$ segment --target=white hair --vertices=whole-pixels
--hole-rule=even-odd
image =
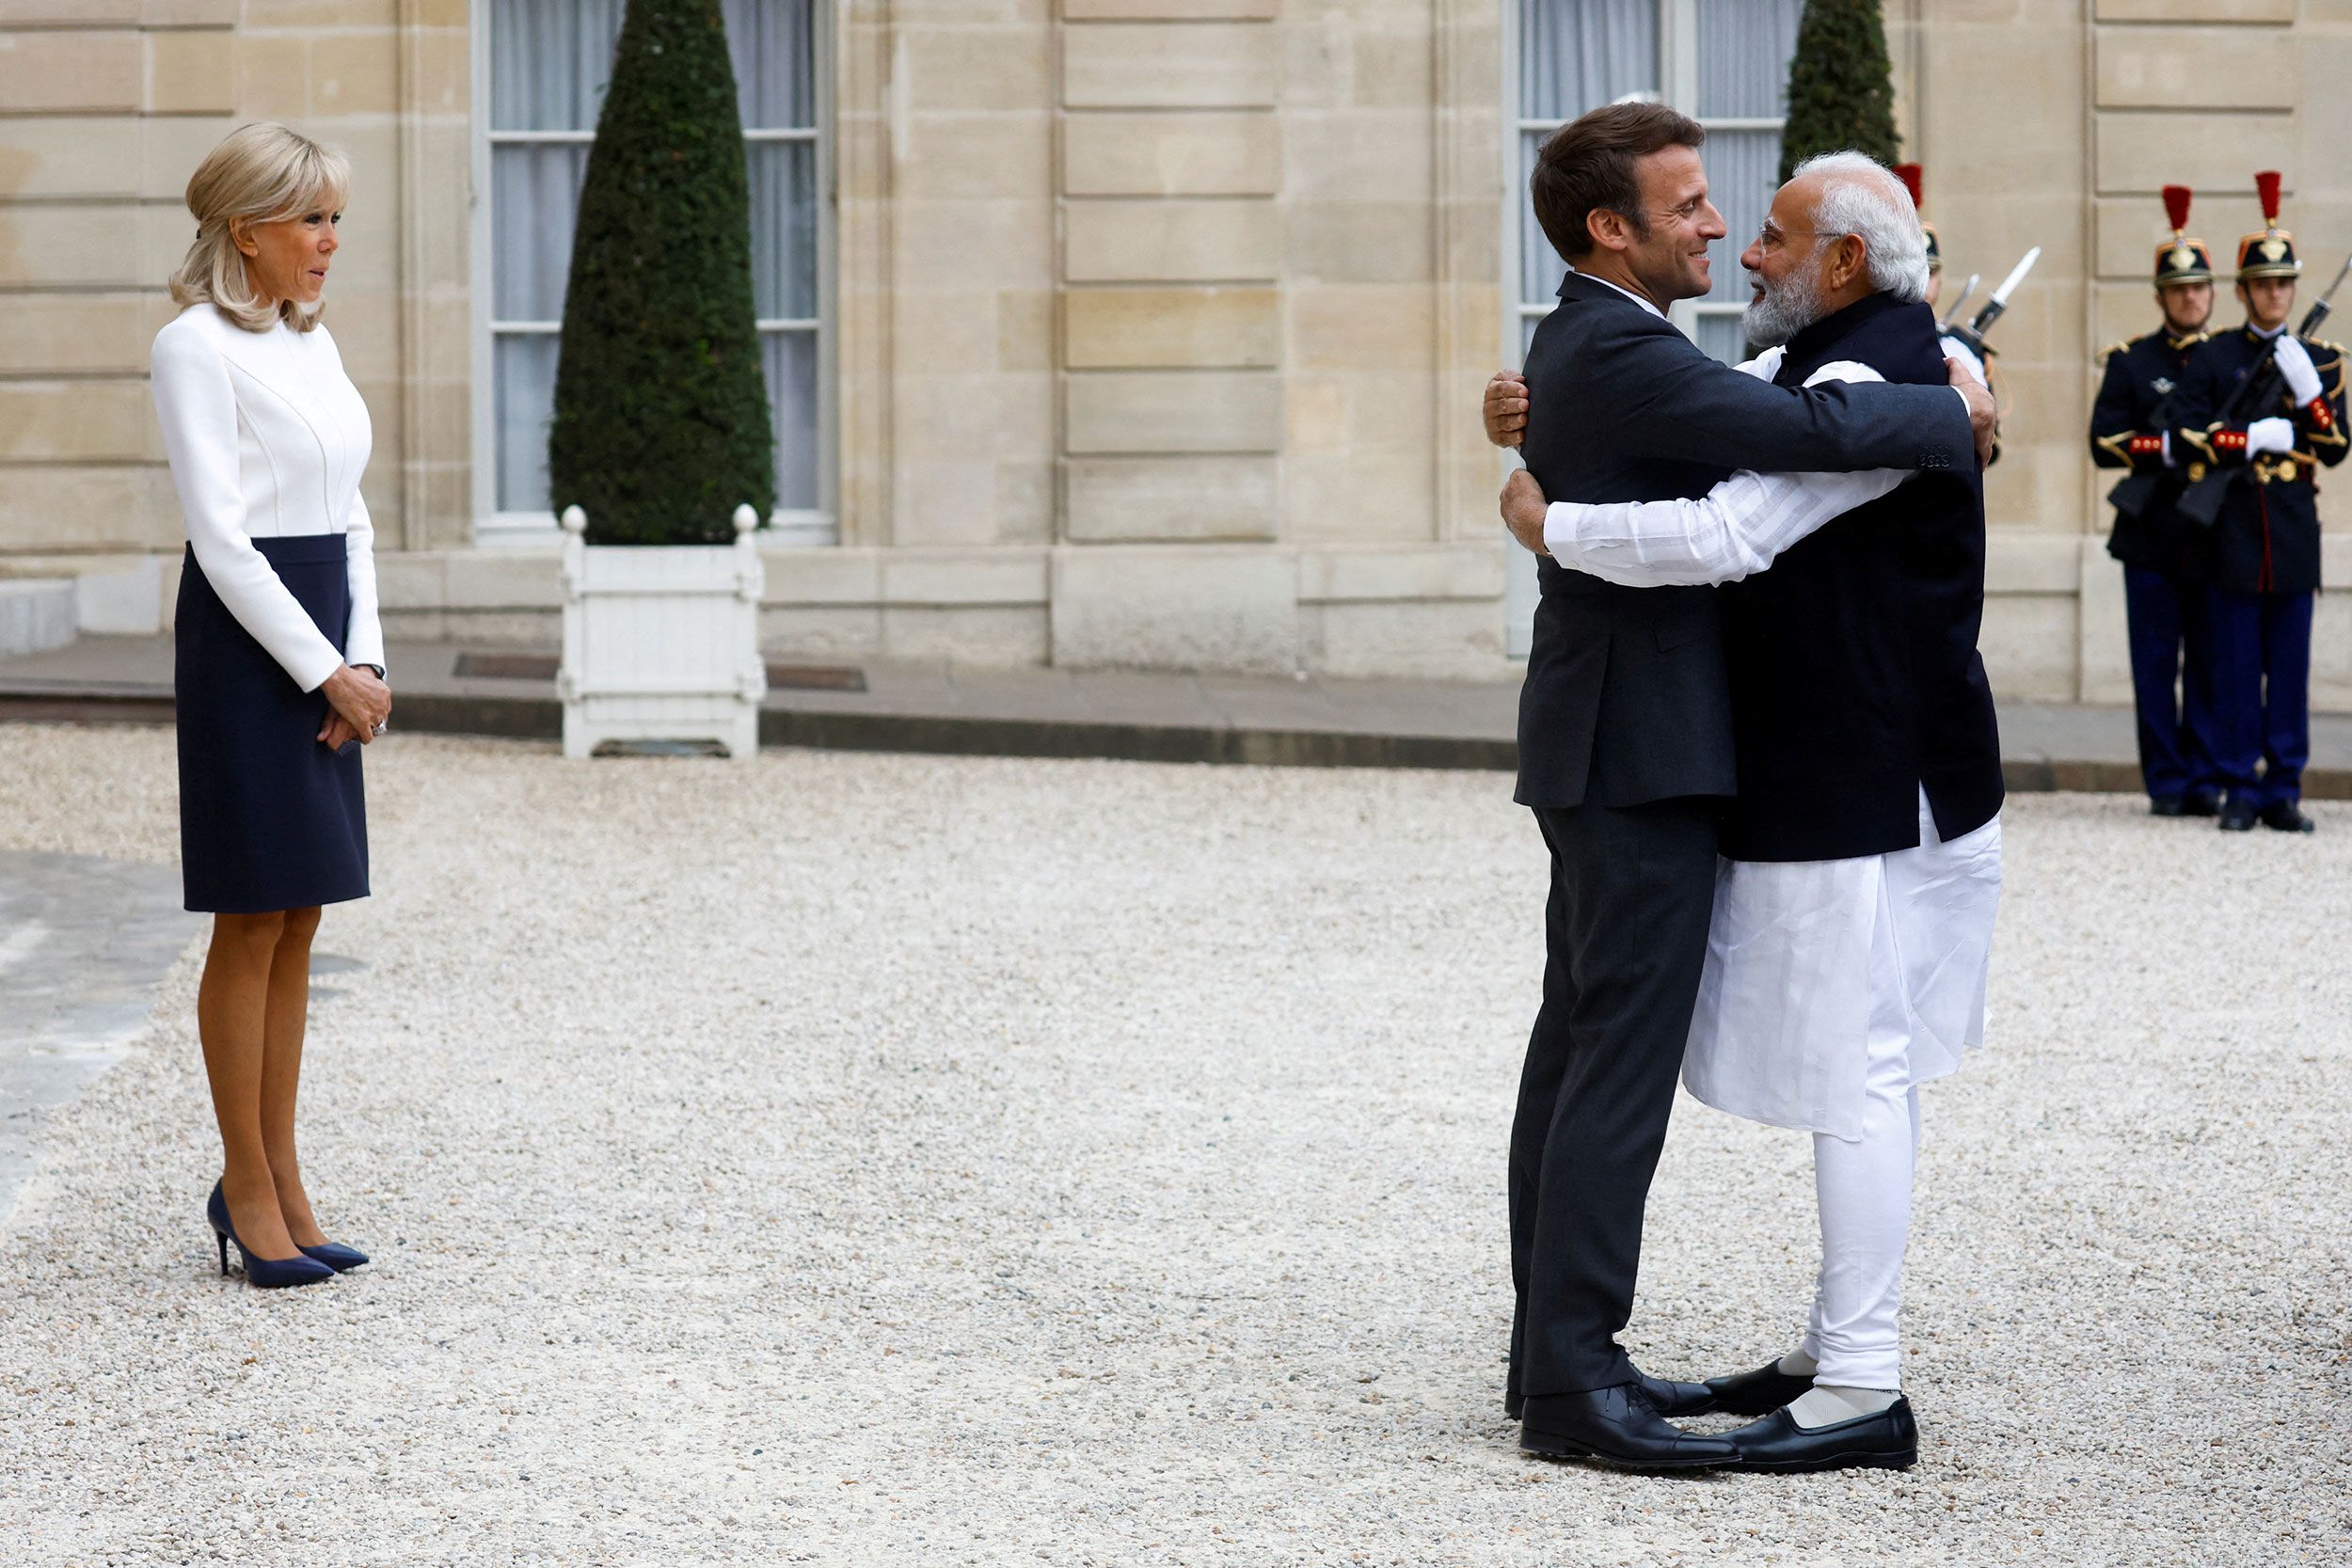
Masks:
[[[1925,237],[1915,207],[1904,184],[1886,166],[1859,151],[1848,150],[1816,155],[1798,165],[1790,177],[1825,176],[1812,217],[1817,231],[1855,235],[1865,242],[1867,270],[1873,289],[1904,303],[1923,302],[1929,279]]]

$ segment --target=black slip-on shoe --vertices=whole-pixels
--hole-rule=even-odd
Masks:
[[[1636,1368],[1636,1380],[1645,1396],[1659,1415],[1667,1418],[1684,1418],[1710,1413],[1719,1408],[1714,1390],[1707,1383],[1676,1381],[1653,1376]]]
[[[2224,800],[2218,791],[2205,789],[2190,790],[2182,800],[2183,815],[2193,817],[2211,818],[2218,816]]]
[[[1613,1468],[1645,1472],[1687,1471],[1737,1465],[1740,1450],[1726,1439],[1689,1433],[1662,1419],[1636,1382],[1630,1382],[1601,1389],[1526,1398],[1519,1446],[1526,1452],[1548,1457],[1580,1460]]]
[[[1769,1473],[1804,1473],[1853,1468],[1908,1469],[1917,1462],[1918,1449],[1917,1428],[1908,1400],[1900,1397],[1885,1411],[1815,1429],[1800,1427],[1787,1407],[1726,1434],[1740,1454],[1740,1469]]]
[[[1724,1413],[1751,1417],[1765,1416],[1793,1402],[1813,1387],[1814,1378],[1783,1373],[1777,1359],[1753,1370],[1708,1380],[1706,1386],[1714,1397],[1714,1408]]]
[[[2315,832],[2315,823],[2293,801],[2278,801],[2264,809],[2260,815],[2262,825],[2274,831],[2289,832],[2311,833]]]
[[[2217,825],[2220,831],[2233,832],[2249,832],[2256,825],[2257,814],[2251,806],[2241,802],[2233,801],[2224,805],[2219,814]]]

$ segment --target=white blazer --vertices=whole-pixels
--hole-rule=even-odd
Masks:
[[[210,584],[234,617],[306,692],[316,689],[343,663],[384,664],[371,520],[358,486],[372,446],[372,426],[364,402],[345,373],[333,340],[322,325],[305,334],[281,322],[263,333],[247,332],[208,303],[189,307],[157,334],[151,352],[151,390],[192,551]],[[342,652],[321,632],[252,542],[253,538],[344,533],[351,613]]]

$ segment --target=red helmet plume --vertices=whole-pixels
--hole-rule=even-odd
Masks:
[[[2259,171],[2255,176],[2255,182],[2266,224],[2275,227],[2279,214],[2281,176],[2280,171]]]
[[[1915,209],[1922,208],[1922,166],[1915,163],[1904,163],[1894,166],[1893,171],[1905,187],[1913,201]]]
[[[2169,184],[2162,187],[2162,196],[2169,225],[2177,236],[2186,229],[2192,195],[2191,188],[2182,185]]]

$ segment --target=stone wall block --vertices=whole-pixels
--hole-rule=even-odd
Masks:
[[[1279,376],[1264,372],[1105,372],[1073,373],[1064,383],[1066,450],[1072,453],[1273,452],[1280,449],[1283,430],[1282,390]]]
[[[1178,457],[1075,457],[1067,464],[1066,515],[1070,538],[1079,541],[1119,542],[1273,539],[1277,535],[1279,497],[1278,461],[1272,456],[1185,456]]]
[[[1279,362],[1282,331],[1279,293],[1270,287],[1073,288],[1064,296],[1065,363],[1073,369],[1224,368],[1268,368]]]
[[[154,423],[145,380],[24,381],[0,382],[0,458],[83,462],[136,462],[161,454],[151,451],[157,443],[150,435]]]
[[[150,325],[145,302],[133,294],[51,295],[0,294],[0,373],[18,375],[52,372],[146,373],[155,325]]]
[[[1298,630],[1295,562],[1287,552],[1264,549],[1079,546],[1056,550],[1051,616],[1053,662],[1070,668],[1130,667],[1285,675],[1297,667]]]
[[[236,109],[234,59],[237,38],[227,29],[172,29],[146,34],[146,106],[152,113],[177,114],[199,112],[228,114]]]
[[[1277,103],[1279,85],[1273,30],[1261,24],[1218,23],[1149,23],[1115,25],[1070,25],[1063,32],[1062,89],[1064,105],[1072,108],[1264,107]]]
[[[927,113],[997,110],[1037,110],[1048,104],[1051,97],[1051,30],[1041,27],[996,26],[916,27],[904,34],[905,80],[901,88],[916,110]]]
[[[2096,103],[2103,108],[2265,108],[2300,100],[2298,61],[2287,32],[2275,28],[2149,26],[2098,29],[2095,51]]]
[[[0,119],[0,198],[130,198],[137,195],[139,119],[73,116]]]
[[[2093,18],[2100,22],[2157,22],[2234,24],[2256,23],[2291,23],[2296,19],[2296,0],[2096,0]]]
[[[1281,268],[1281,214],[1272,203],[1259,200],[1140,200],[1113,198],[1073,201],[1066,210],[1065,272],[1071,282],[1171,281],[1272,281]]]
[[[1279,0],[1062,0],[1061,13],[1067,21],[1202,21],[1215,20],[1257,21],[1274,20],[1279,13]]]
[[[2179,182],[2200,189],[2248,191],[2255,167],[2280,168],[2287,190],[2294,191],[2299,180],[2296,115],[2253,115],[2212,110],[2167,112],[2161,111],[2096,117],[2094,135],[2095,188],[2102,195],[2142,193],[2153,198],[2165,183]]]
[[[60,29],[0,32],[0,103],[14,112],[135,113],[143,104],[145,81],[145,52],[140,35],[134,31]]]
[[[142,263],[140,210],[128,205],[90,205],[67,207],[23,206],[0,209],[0,284],[59,284],[135,287],[151,286],[158,278]]]
[[[1071,115],[1064,127],[1064,194],[1070,196],[1271,196],[1281,190],[1281,135],[1274,116],[1244,112],[1194,114],[1101,112]]]

